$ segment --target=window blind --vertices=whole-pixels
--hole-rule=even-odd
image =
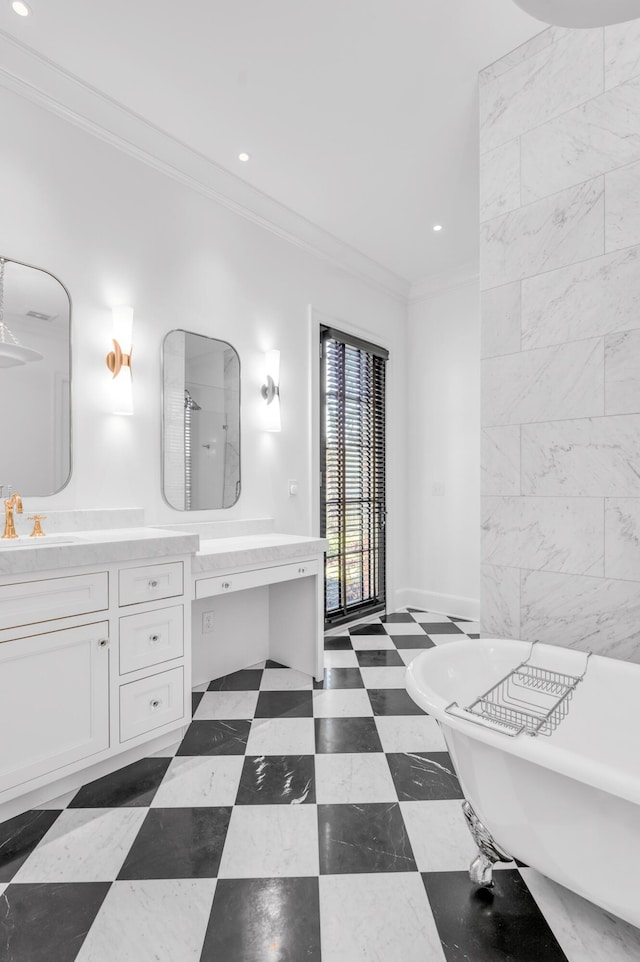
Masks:
[[[379,610],[385,606],[385,532],[386,510],[385,461],[385,365],[389,354],[384,349],[328,328],[322,328],[323,395],[322,463],[323,467],[322,532],[328,543],[325,565],[325,621],[336,622]]]

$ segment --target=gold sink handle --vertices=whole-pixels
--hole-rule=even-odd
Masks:
[[[47,516],[36,514],[36,515],[28,517],[28,520],[34,520],[34,525],[33,530],[31,533],[30,537],[46,537],[45,533],[42,529],[40,524],[41,520],[46,520]]]
[[[5,529],[2,538],[7,539],[13,539],[18,537],[15,527],[14,520],[14,510],[19,513],[23,512],[21,496],[15,491],[10,498],[4,500],[5,514]]]

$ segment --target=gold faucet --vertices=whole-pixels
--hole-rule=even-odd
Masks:
[[[18,537],[15,529],[14,520],[14,509],[19,513],[23,512],[21,496],[15,491],[10,498],[4,500],[5,512],[5,527],[2,539],[13,539]]]

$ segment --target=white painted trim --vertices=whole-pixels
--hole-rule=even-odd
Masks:
[[[427,591],[422,589],[405,588],[397,590],[395,598],[397,608],[413,607],[439,614],[468,619],[474,621],[480,621],[480,600],[476,599]]]
[[[466,284],[479,279],[479,267],[477,262],[471,262],[455,269],[441,274],[430,275],[412,283],[409,294],[409,303],[413,304],[430,298],[444,291],[460,287]]]
[[[121,151],[222,205],[286,241],[346,271],[365,283],[406,304],[410,282],[254,187],[200,153],[17,40],[6,32],[0,31],[0,85],[64,119]]]

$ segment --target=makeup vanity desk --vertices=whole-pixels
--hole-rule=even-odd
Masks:
[[[323,555],[327,542],[320,538],[272,533],[209,538],[201,536],[199,549],[193,557],[191,566],[193,586],[192,630],[193,680],[194,686],[269,659],[311,675],[320,681],[323,676],[323,634],[324,600]]]

